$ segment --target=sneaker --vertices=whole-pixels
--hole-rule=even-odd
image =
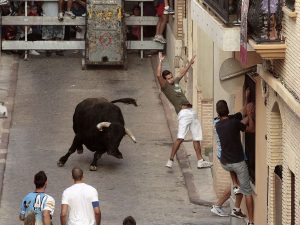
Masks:
[[[155,35],[153,39],[153,41],[157,41],[158,43],[158,36],[160,35]]]
[[[40,53],[35,50],[29,50],[29,54],[34,55],[40,55]]]
[[[227,213],[225,213],[223,209],[222,208],[222,207],[214,205],[213,205],[211,209],[211,212],[217,215],[222,217],[229,216]]]
[[[8,0],[0,0],[0,5],[7,5],[9,3]]]
[[[67,16],[71,18],[71,19],[75,19],[76,17],[76,15],[71,11],[66,11],[65,14]]]
[[[246,217],[246,215],[241,212],[243,211],[239,210],[238,210],[234,208],[231,213],[231,216],[242,219]]]
[[[63,21],[63,12],[59,12],[58,15],[58,19],[59,21]]]
[[[235,195],[240,194],[241,194],[240,188],[238,186],[234,186],[233,188],[233,192]]]
[[[202,159],[200,160],[198,160],[197,167],[199,169],[204,168],[208,168],[212,166],[213,164],[210,162],[206,161]]]
[[[157,42],[160,42],[162,44],[166,44],[167,42],[165,38],[164,39],[162,35],[155,35],[154,39],[153,40]]]
[[[166,166],[166,167],[171,168],[172,168],[173,162],[172,160],[168,160]]]
[[[165,8],[163,14],[166,15],[174,15],[175,13],[175,11],[170,7],[166,8],[168,9]]]

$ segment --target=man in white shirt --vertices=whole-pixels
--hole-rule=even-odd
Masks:
[[[83,182],[83,172],[81,168],[76,167],[72,169],[72,175],[74,182],[74,184],[68,188],[64,190],[62,197],[61,213],[60,217],[61,225],[100,225],[101,221],[101,212],[99,204],[98,194],[97,190],[93,187],[84,183]]]

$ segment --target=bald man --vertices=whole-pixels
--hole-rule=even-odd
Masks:
[[[61,222],[61,225],[101,225],[101,212],[99,203],[98,194],[97,190],[93,187],[84,183],[83,180],[83,173],[82,168],[76,167],[72,169],[72,175],[74,182],[74,184],[68,188],[64,190],[62,197],[61,212],[60,218]]]

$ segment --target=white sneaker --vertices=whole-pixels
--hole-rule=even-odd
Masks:
[[[172,160],[168,160],[166,166],[166,167],[171,168],[172,168],[173,162]]]
[[[210,162],[206,161],[202,159],[200,160],[198,160],[197,167],[199,169],[204,168],[208,168],[212,166],[213,164]]]
[[[239,194],[243,194],[242,193],[240,189],[240,187],[236,186],[233,187],[233,192],[235,195]]]
[[[32,55],[36,55],[36,56],[41,54],[35,50],[29,50],[29,54]]]
[[[65,14],[65,16],[67,16],[71,18],[71,19],[75,19],[76,17],[76,15],[71,11],[66,11]]]
[[[9,3],[8,0],[0,0],[0,5],[7,5]]]
[[[211,209],[211,212],[219,216],[224,217],[228,216],[230,215],[225,212],[224,211],[222,208],[222,207],[214,205],[213,205]]]
[[[160,42],[162,44],[166,44],[167,42],[165,38],[161,35],[155,35],[154,39],[153,40],[157,42]]]
[[[158,41],[158,36],[160,35],[155,35],[153,39],[153,41]]]
[[[58,19],[59,21],[63,21],[64,18],[62,17],[64,16],[63,13],[64,12],[59,12],[58,15]]]

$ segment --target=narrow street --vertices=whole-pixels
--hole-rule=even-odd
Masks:
[[[101,69],[97,68],[82,71],[80,59],[72,56],[47,58],[43,57],[37,57],[26,61],[20,60],[14,109],[9,141],[3,185],[0,212],[0,225],[16,225],[21,223],[18,219],[18,209],[21,200],[26,193],[34,190],[33,175],[40,170],[44,170],[48,176],[48,193],[56,199],[56,209],[53,220],[53,225],[59,225],[59,219],[61,195],[64,189],[72,185],[71,170],[74,166],[80,166],[84,171],[84,178],[85,182],[97,188],[101,202],[102,220],[102,225],[116,225],[121,224],[124,217],[131,215],[136,219],[138,225],[214,225],[229,224],[229,218],[222,218],[212,215],[209,207],[190,204],[180,168],[176,164],[172,170],[166,169],[165,164],[168,157],[172,142],[170,134],[149,59],[141,59],[136,55],[130,55],[128,70]],[[56,165],[57,160],[66,153],[72,142],[74,135],[72,124],[73,112],[78,102],[89,97],[104,97],[110,100],[126,97],[136,98],[138,107],[116,103],[122,110],[126,125],[133,133],[138,141],[135,145],[126,135],[122,141],[119,149],[123,154],[124,159],[120,160],[105,154],[98,162],[98,170],[94,172],[88,170],[94,154],[85,148],[82,156],[75,153],[71,156],[64,167],[60,168]]]

